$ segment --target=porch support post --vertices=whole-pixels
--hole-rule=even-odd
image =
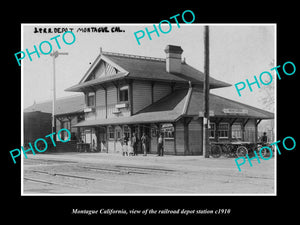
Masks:
[[[185,118],[183,119],[184,135],[184,153],[186,156],[189,152],[189,123],[191,122],[192,118]]]
[[[151,84],[151,103],[154,103],[154,89],[155,81],[152,81]]]
[[[174,154],[177,155],[176,142],[176,123],[172,123],[174,130],[174,138],[173,136],[174,140],[173,138],[174,142]]]
[[[232,125],[230,122],[229,126],[229,130],[228,137],[230,143],[232,140]]]
[[[237,119],[238,118],[234,118],[230,120],[229,127],[229,142],[233,141],[232,140],[232,126]]]
[[[105,118],[107,119],[108,114],[108,110],[107,97],[107,88],[103,89],[105,90]]]
[[[215,125],[215,141],[218,142],[219,140],[219,131],[218,133],[219,129],[219,124],[222,120],[222,118],[218,118],[217,120],[216,118]]]
[[[242,141],[245,141],[245,127],[249,120],[249,118],[245,119],[244,119],[242,123]]]
[[[255,132],[254,143],[257,144],[258,138],[258,125],[260,122],[262,120],[259,120],[255,119]],[[259,122],[257,122],[258,120]]]
[[[130,115],[131,117],[134,113],[133,112],[133,82],[131,79],[129,82],[129,99]]]

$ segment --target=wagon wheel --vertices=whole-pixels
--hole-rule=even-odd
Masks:
[[[220,146],[218,145],[212,145],[211,148],[211,156],[214,158],[219,158],[221,156],[222,150]]]
[[[270,152],[265,148],[260,151],[260,150],[263,146],[262,145],[258,145],[258,149],[257,147],[258,152],[260,152],[260,154],[264,159],[265,157],[266,156],[270,156]],[[272,151],[273,151],[273,150],[271,147]]]
[[[263,148],[261,152],[260,150],[260,155],[264,158],[266,157],[264,156],[269,156],[269,153],[265,147],[264,150]]]
[[[40,143],[42,142],[38,143],[37,148],[41,151],[43,151],[46,147],[45,143],[44,142]]]
[[[244,146],[239,146],[236,151],[236,155],[240,157],[245,156],[246,156],[247,153],[248,155],[248,151],[246,147]]]

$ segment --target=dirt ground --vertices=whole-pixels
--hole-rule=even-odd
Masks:
[[[153,155],[124,156],[116,154],[98,153],[58,153],[54,154],[50,154],[28,155],[28,159],[23,158],[23,195],[58,195],[62,194],[73,195],[173,195],[228,195],[226,194],[243,195],[275,195],[276,190],[274,166],[275,159],[265,160],[261,160],[259,165],[256,159],[252,161],[253,167],[250,167],[248,162],[241,166],[241,172],[238,171],[234,158],[210,158],[206,159],[201,156],[167,156],[160,157]]]

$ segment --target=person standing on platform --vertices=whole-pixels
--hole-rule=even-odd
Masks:
[[[124,134],[123,139],[122,145],[123,143],[122,148],[123,156],[126,156],[124,155],[128,156],[128,143],[129,139],[126,134]]]
[[[163,145],[163,139],[162,134],[160,134],[158,140],[158,156],[163,156],[164,152]]]
[[[136,135],[136,133],[133,133],[132,141],[131,142],[133,149],[133,155],[137,155],[136,156],[138,155],[137,151],[138,143],[138,139]]]
[[[267,138],[266,132],[264,132],[262,137],[261,138],[261,142],[265,145],[266,145],[268,141],[268,136]]]
[[[147,156],[147,150],[148,138],[146,134],[144,132],[141,138],[142,146],[144,155],[143,153],[143,156]]]

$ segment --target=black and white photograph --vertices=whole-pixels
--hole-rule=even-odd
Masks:
[[[207,1],[197,3],[192,7],[183,2],[153,4],[121,2],[114,2],[110,5],[103,2],[42,2],[38,4],[26,2],[26,8],[19,3],[3,8],[8,12],[2,14],[2,99],[2,169],[3,219],[15,223],[90,223],[96,224],[113,223],[156,222],[179,223],[216,223],[215,218],[222,223],[251,221],[257,223],[271,223],[282,218],[296,219],[297,213],[296,196],[298,164],[297,139],[297,46],[296,6],[287,2],[267,4],[252,2],[248,4],[235,4]]]
[[[276,176],[278,151],[276,147],[276,84],[278,80],[276,72],[280,71],[281,77],[293,74],[294,62],[283,62],[280,68],[276,68],[277,27],[275,23],[247,24],[224,23],[218,24],[192,23],[188,10],[184,21],[176,22],[123,24],[113,23],[89,24],[50,24],[34,23],[21,25],[22,51],[15,55],[16,65],[21,64],[22,82],[21,116],[22,150],[11,151],[12,163],[21,163],[21,196],[28,196],[215,196],[277,196]],[[281,141],[290,150],[295,142],[291,136]]]

